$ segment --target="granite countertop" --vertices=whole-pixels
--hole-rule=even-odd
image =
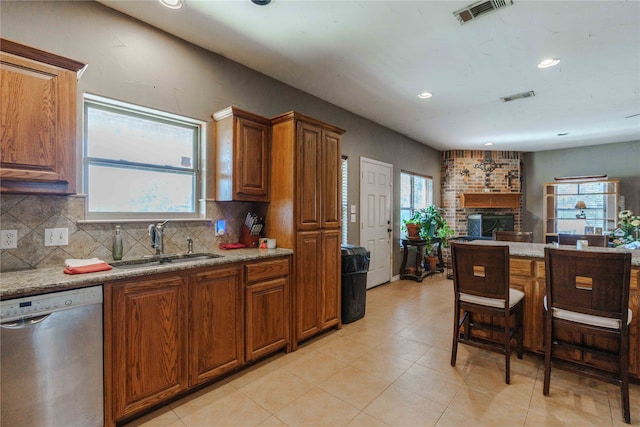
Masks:
[[[513,242],[489,240],[474,240],[467,242],[471,244],[484,245],[503,245],[507,244],[509,247],[509,252],[511,256],[517,256],[535,258],[544,258],[544,247],[554,247],[554,244],[530,243]],[[618,248],[588,247],[582,251],[597,252],[628,252],[632,254],[631,264],[634,266],[640,266],[640,250],[634,250]],[[571,245],[559,245],[560,249],[576,250],[576,247]]]
[[[0,299],[5,299],[85,287],[116,280],[143,276],[156,273],[162,273],[210,266],[214,266],[265,259],[293,254],[291,249],[278,248],[276,249],[239,249],[214,252],[222,257],[157,265],[141,266],[134,268],[119,268],[115,267],[111,270],[99,272],[82,274],[64,274],[64,266],[11,272],[1,272],[0,277]]]

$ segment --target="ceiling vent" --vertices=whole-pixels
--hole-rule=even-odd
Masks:
[[[536,96],[535,95],[534,91],[526,91],[528,92],[524,92],[500,98],[503,102],[508,102],[513,101],[518,99],[522,99],[532,97]]]
[[[472,4],[453,13],[457,18],[461,25],[466,23],[488,13],[504,8],[513,4],[513,0],[484,0]]]

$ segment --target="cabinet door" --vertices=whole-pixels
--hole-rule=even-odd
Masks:
[[[321,295],[322,269],[322,250],[321,231],[298,233],[296,251],[296,287],[295,291],[296,309],[296,330],[295,335],[297,341],[307,338],[317,333],[319,329]]]
[[[341,308],[341,238],[339,230],[322,231],[322,273],[321,296],[321,313],[320,328],[323,329],[336,325],[340,322]]]
[[[341,136],[335,132],[323,131],[323,141],[321,149],[322,155],[322,163],[321,168],[322,176],[321,199],[321,226],[324,228],[339,228],[341,225],[341,174],[340,166],[341,156]]]
[[[104,306],[111,311],[105,313],[105,317],[110,317],[105,324],[105,339],[110,341],[105,347],[105,370],[110,373],[105,390],[107,404],[106,419],[120,419],[162,402],[188,388],[187,362],[187,289],[185,281],[182,277],[174,275],[163,276],[124,281],[113,285],[110,295],[108,291]]]
[[[289,341],[290,332],[289,325],[289,277],[283,277],[264,282],[258,282],[246,287],[246,349],[247,360],[254,360],[269,353],[286,346]]]
[[[240,272],[238,268],[219,269],[191,275],[189,284],[190,294],[190,382],[192,386],[198,384],[227,372],[243,364],[243,327],[242,290],[240,282]]]
[[[268,159],[269,137],[269,126],[242,118],[237,118],[235,133],[235,162],[236,170],[234,174],[235,181],[234,183],[236,200],[263,201],[268,201],[268,173],[269,163]]]
[[[76,80],[76,73],[71,71],[2,52],[2,66],[0,70],[1,94],[1,103],[0,174],[3,192],[66,194],[75,192]]]
[[[298,122],[297,127],[297,147],[296,160],[297,170],[297,226],[299,230],[311,230],[319,228],[321,223],[320,212],[320,205],[321,201],[320,197],[321,179],[321,150],[320,152],[322,132],[320,128],[303,122]]]

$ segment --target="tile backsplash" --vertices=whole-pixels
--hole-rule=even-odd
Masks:
[[[150,222],[78,223],[85,218],[85,196],[75,196],[2,195],[0,199],[0,230],[18,230],[17,249],[0,249],[0,271],[11,271],[36,268],[63,266],[66,258],[87,258],[96,257],[108,262],[112,260],[112,238],[116,225],[120,225],[122,230],[125,260],[155,253],[151,246],[147,230]],[[195,252],[208,252],[217,250],[219,243],[229,243],[238,241],[239,232],[247,212],[253,209],[253,203],[245,202],[215,202],[211,201],[206,203],[206,217],[213,221],[171,221],[166,224],[164,237],[165,253],[187,252],[187,238],[193,238]],[[69,244],[64,246],[44,246],[44,236],[46,228],[69,228]],[[219,237],[215,236],[215,222],[218,218],[227,220],[226,234]]]

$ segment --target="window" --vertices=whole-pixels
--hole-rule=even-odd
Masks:
[[[341,236],[342,244],[347,244],[348,240],[348,225],[349,221],[348,198],[348,162],[347,157],[343,156],[341,159],[341,172],[342,176],[341,193]]]
[[[433,190],[432,178],[408,172],[401,171],[400,216],[401,225],[413,215],[414,211],[430,206],[432,204]],[[403,229],[401,232],[401,239],[407,235]]]
[[[87,219],[140,219],[199,218],[198,202],[201,192],[201,182],[199,166],[200,139],[203,134],[203,122],[138,106],[91,95],[85,95],[84,106],[84,188],[87,195]]]
[[[601,181],[570,183],[558,184],[556,188],[556,217],[558,221],[558,233],[586,234],[584,227],[600,228],[605,231],[614,229],[616,216],[615,212],[616,204],[614,194],[610,188],[610,183]],[[584,202],[585,209],[577,207],[579,202]],[[584,221],[575,221],[580,219]]]

